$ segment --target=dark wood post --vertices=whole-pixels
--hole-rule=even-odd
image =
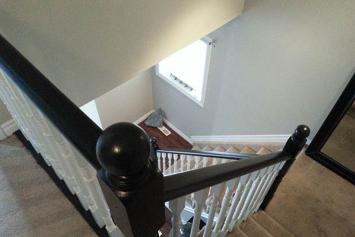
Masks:
[[[129,123],[119,123],[106,128],[98,140],[96,150],[98,158],[102,168],[98,173],[99,181],[105,197],[110,209],[113,220],[126,237],[156,237],[158,231],[165,221],[163,193],[163,176],[157,167],[155,154],[149,138],[145,131],[136,125]]]
[[[291,136],[286,143],[283,149],[283,153],[284,152],[292,157],[293,158],[287,161],[279,172],[274,181],[263,201],[263,202],[260,207],[260,209],[265,210],[267,206],[273,197],[273,196],[282,180],[295,160],[295,159],[298,154],[302,149],[306,143],[308,137],[310,133],[310,130],[308,126],[304,125],[299,125]]]

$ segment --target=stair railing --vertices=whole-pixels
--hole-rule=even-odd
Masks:
[[[109,236],[121,236],[156,237],[159,230],[167,236],[178,236],[187,235],[194,237],[200,234],[204,236],[222,236],[234,226],[246,218],[260,206],[265,207],[299,151],[304,145],[310,129],[302,124],[289,139],[281,152],[258,157],[254,156],[223,154],[189,151],[157,150],[156,145],[140,127],[129,123],[121,123],[113,125],[103,131],[99,128],[74,104],[8,42],[4,37],[0,36],[0,97],[7,107],[26,138],[30,141],[34,148],[52,168],[72,193],[78,197],[84,209],[90,211],[99,227],[105,227]],[[202,167],[192,170],[177,166],[174,174],[164,176],[159,169],[158,154],[171,154],[176,164],[185,156],[212,157],[216,163],[210,166],[202,162]],[[191,220],[186,224],[182,218],[185,210],[186,196],[191,196],[192,204]],[[205,211],[205,226],[200,226]],[[237,161],[225,162],[229,158]]]

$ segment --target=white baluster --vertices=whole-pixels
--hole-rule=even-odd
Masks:
[[[225,185],[223,183],[221,184],[216,185],[212,187],[211,188],[210,195],[212,199],[211,201],[211,205],[208,207],[210,208],[208,218],[203,235],[203,237],[210,237],[212,233],[212,227],[214,220],[215,215],[217,207],[219,203],[219,198],[223,187],[224,189]]]
[[[166,173],[166,154],[164,151],[162,154],[162,164],[163,170],[162,170],[165,175]]]
[[[234,194],[232,201],[231,206],[229,209],[226,219],[222,228],[222,236],[226,235],[225,234],[229,229],[230,224],[232,220],[233,215],[236,210],[237,205],[240,200],[241,197],[246,183],[249,179],[249,176],[251,175],[245,175],[241,177],[240,177],[239,181],[237,185],[237,188]]]
[[[244,177],[246,177],[245,183],[246,181],[246,183],[243,189],[242,194],[240,198],[240,200],[237,205],[236,210],[233,214],[232,219],[230,226],[235,226],[237,222],[240,223],[240,220],[237,218],[241,215],[240,214],[245,202],[248,195],[248,193],[252,185],[251,174],[248,174]]]
[[[174,173],[178,172],[178,161],[179,155],[177,154],[173,154],[173,163],[174,161],[173,167],[173,171]]]
[[[266,188],[267,184],[270,179],[272,175],[272,171],[273,171],[276,165],[274,165],[266,168],[266,174],[265,172],[263,179],[262,177],[261,187],[256,195],[255,202],[254,200],[253,204],[250,209],[251,209],[251,213],[253,213],[255,212],[255,208],[260,201],[262,195],[265,188]]]
[[[207,167],[208,165],[209,158],[207,157],[202,157],[203,163],[203,167]]]
[[[230,180],[225,183],[226,190],[225,191],[223,199],[222,204],[218,217],[217,222],[213,230],[214,236],[218,236],[226,216],[227,211],[229,207],[230,203],[231,196],[236,187],[236,186],[238,182],[238,178],[236,179]]]
[[[159,152],[157,152],[156,156],[157,154],[157,161],[159,170],[163,171],[162,170],[161,157],[161,153]]]
[[[181,214],[185,206],[185,197],[183,196],[169,202],[169,207],[172,212],[173,217],[172,218],[172,229],[171,231],[172,237],[180,237],[181,235],[180,228],[181,230]]]
[[[275,165],[275,167],[267,184],[262,192],[263,192],[259,201],[259,202],[254,209],[255,210],[259,209],[259,208],[263,201],[266,195],[274,181],[278,173],[283,166],[285,162],[282,162]]]
[[[181,162],[181,166],[180,171],[182,171],[186,170],[186,165],[187,167],[186,160],[186,155],[181,155],[180,158]]]
[[[195,193],[194,194],[194,214],[193,221],[191,229],[190,237],[195,237],[198,235],[201,216],[205,202],[207,198],[209,190],[209,188],[202,190]]]
[[[191,170],[192,168],[192,162],[193,156],[188,155],[187,158],[187,171]]]
[[[171,174],[173,169],[172,164],[173,164],[172,161],[172,154],[170,153],[167,154],[168,161],[168,165],[167,170],[168,168],[168,173]]]
[[[253,172],[251,176],[251,180],[252,184],[250,190],[248,190],[248,194],[243,206],[240,214],[238,218],[239,220],[243,221],[247,213],[247,209],[250,203],[256,189],[258,184],[257,182],[257,178],[260,172],[260,170]]]
[[[195,156],[194,159],[194,163],[195,161],[194,165],[194,169],[196,169],[200,168],[200,164],[201,158],[200,156]]]
[[[258,175],[254,182],[254,187],[256,187],[252,190],[251,197],[251,198],[248,204],[246,205],[244,214],[243,215],[242,219],[245,220],[251,213],[251,207],[256,203],[254,203],[257,196],[260,191],[261,191],[263,178],[266,173],[267,169],[268,168],[260,169]]]

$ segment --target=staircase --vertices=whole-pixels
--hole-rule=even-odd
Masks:
[[[227,234],[227,237],[291,237],[295,236],[292,234],[283,226],[264,211],[258,211],[238,226],[235,227],[231,232]],[[194,145],[193,149],[209,151],[228,152],[232,153],[239,152],[243,154],[251,154],[264,155],[269,154],[278,150],[282,149],[283,145],[273,145],[267,144],[263,145],[257,144],[223,144],[199,143]]]
[[[264,211],[259,211],[249,218],[239,226],[233,229],[233,231],[226,236],[228,237],[284,237],[291,237],[295,236],[291,233],[284,227]]]

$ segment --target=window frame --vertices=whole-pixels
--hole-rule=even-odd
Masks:
[[[159,62],[155,67],[155,72],[158,77],[169,84],[173,87],[178,91],[196,103],[201,107],[204,107],[205,97],[206,96],[208,77],[210,64],[212,49],[215,45],[214,46],[215,41],[208,37],[203,37],[201,40],[205,42],[207,46],[207,50],[206,54],[203,81],[201,97],[201,100],[199,100],[193,96],[185,89],[177,83],[170,78],[168,78],[159,72]]]

